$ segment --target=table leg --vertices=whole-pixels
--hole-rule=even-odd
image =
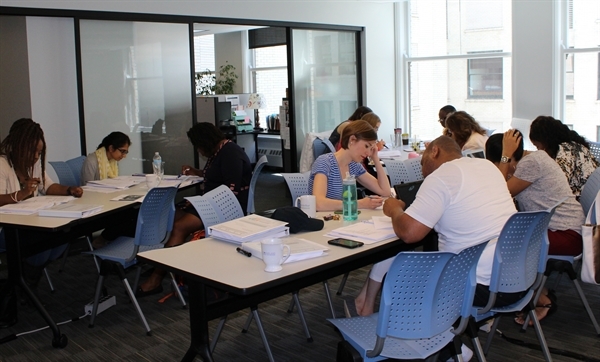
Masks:
[[[17,229],[5,228],[6,236],[6,243],[9,277],[9,281],[13,286],[20,285],[21,289],[25,292],[35,307],[47,323],[53,333],[52,346],[56,348],[64,348],[67,344],[68,340],[66,336],[60,333],[60,330],[49,314],[36,296],[25,282],[22,273],[22,264],[20,247],[19,232]]]
[[[189,280],[188,285],[188,289],[190,320],[191,340],[189,348],[181,362],[190,362],[194,360],[197,355],[200,355],[203,361],[208,362],[213,361],[209,346],[208,321],[206,307],[206,289],[205,284]]]

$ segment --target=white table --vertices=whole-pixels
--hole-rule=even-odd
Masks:
[[[192,361],[198,353],[206,361],[213,361],[209,348],[208,321],[292,292],[395,255],[401,251],[413,249],[416,245],[409,245],[394,238],[373,244],[366,244],[360,248],[350,249],[330,245],[326,243],[331,238],[323,235],[329,230],[344,226],[344,221],[325,221],[325,228],[320,231],[296,234],[296,236],[315,242],[328,247],[330,251],[324,256],[283,265],[283,270],[275,273],[264,272],[264,263],[260,259],[253,257],[249,258],[235,251],[237,245],[209,238],[187,243],[177,247],[150,251],[138,254],[139,258],[149,263],[184,276],[189,284],[189,300],[191,335],[191,344],[182,361]],[[213,303],[207,303],[206,294],[206,285],[229,292],[230,297]],[[358,220],[368,220],[374,215],[382,215],[382,210],[362,210]],[[330,213],[317,213],[317,218]]]

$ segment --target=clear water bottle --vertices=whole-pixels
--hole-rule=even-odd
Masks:
[[[352,221],[357,220],[358,216],[357,193],[356,185],[356,181],[355,177],[346,172],[346,176],[343,180],[343,193],[342,197],[343,205],[343,217],[344,221]]]
[[[159,153],[160,152],[155,152],[152,163],[153,163],[153,168],[154,174],[156,174],[160,176],[160,172],[162,167],[162,159]]]

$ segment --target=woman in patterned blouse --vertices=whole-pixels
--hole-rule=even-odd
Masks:
[[[532,123],[530,129],[530,139],[535,146],[540,150],[544,150],[552,158],[557,162],[567,177],[569,184],[574,195],[579,198],[581,191],[589,176],[600,164],[593,156],[590,151],[588,141],[575,131],[570,129],[560,121],[548,116],[538,116]]]

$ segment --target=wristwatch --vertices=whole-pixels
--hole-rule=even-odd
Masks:
[[[501,156],[500,162],[503,163],[509,163],[511,160],[512,159],[508,157],[503,155],[504,156]]]

